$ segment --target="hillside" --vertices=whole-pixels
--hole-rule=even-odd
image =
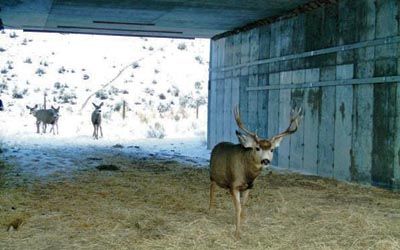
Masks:
[[[205,138],[209,48],[209,40],[193,40],[142,38],[26,33],[19,31],[8,30],[0,32],[0,97],[4,102],[6,111],[0,113],[0,134],[16,137],[30,136],[35,133],[35,119],[29,113],[25,106],[43,105],[45,93],[48,106],[61,106],[58,138],[90,138],[92,133],[90,115],[93,110],[92,102],[99,104],[104,101],[103,116],[104,139],[125,139],[198,137]],[[122,102],[126,102],[126,119],[122,118]],[[200,108],[196,116],[196,106]]]

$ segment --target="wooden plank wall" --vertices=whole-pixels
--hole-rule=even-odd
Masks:
[[[304,109],[302,124],[297,133],[284,139],[274,156],[273,164],[281,167],[337,179],[391,187],[400,187],[400,85],[396,83],[380,83],[353,85],[323,86],[324,81],[369,78],[383,76],[400,76],[400,42],[361,47],[296,59],[286,59],[275,62],[255,64],[249,64],[260,60],[274,58],[343,45],[352,44],[384,38],[392,38],[400,35],[398,17],[400,10],[398,0],[366,0],[362,1],[340,0],[338,4],[331,5],[285,20],[280,21],[211,42],[209,99],[208,146],[211,148],[220,141],[237,141],[232,110],[238,104],[243,121],[250,130],[257,130],[260,137],[268,138],[286,129],[289,123],[290,109],[300,106]],[[248,90],[247,88],[262,86],[292,86],[288,89],[284,88],[265,90]],[[296,84],[321,83],[321,87],[293,88]],[[217,68],[241,65],[247,65],[229,70],[214,70]]]

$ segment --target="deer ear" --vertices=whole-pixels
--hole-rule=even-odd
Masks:
[[[279,147],[281,142],[283,138],[284,137],[278,137],[280,138],[272,139],[271,141],[272,147],[270,148],[275,148]]]
[[[96,104],[92,103],[93,106],[96,107],[97,107]]]
[[[242,133],[237,130],[236,129],[236,134],[241,145],[246,148],[251,148],[255,147],[257,143],[256,142],[253,137]]]
[[[27,104],[26,107],[27,109],[31,109]]]
[[[38,107],[38,104],[37,104],[33,107],[36,108]]]
[[[100,107],[102,107],[104,103],[102,101],[99,106]]]

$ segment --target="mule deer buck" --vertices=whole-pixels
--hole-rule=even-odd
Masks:
[[[30,114],[32,114],[36,119],[37,134],[38,133],[40,133],[40,124],[42,124],[42,132],[46,134],[46,130],[47,124],[53,125],[52,126],[51,130],[50,128],[50,133],[52,130],[54,135],[55,133],[54,126],[57,126],[57,135],[58,133],[58,125],[59,111],[60,107],[56,108],[55,109],[52,105],[50,109],[38,109],[37,103],[34,107],[30,107],[26,104],[26,108],[30,110]]]
[[[215,190],[217,185],[222,188],[229,189],[235,209],[235,221],[236,225],[235,238],[240,239],[240,230],[241,220],[244,220],[246,215],[244,207],[248,199],[250,189],[253,187],[253,182],[260,174],[263,168],[272,162],[273,154],[273,150],[278,147],[282,139],[286,136],[296,132],[301,118],[301,109],[292,110],[291,114],[289,127],[284,131],[276,135],[269,139],[260,139],[255,132],[250,131],[244,127],[239,114],[237,106],[234,111],[235,121],[242,132],[236,130],[236,134],[239,140],[240,144],[235,144],[228,142],[222,142],[216,145],[211,152],[210,167],[210,202],[209,211],[215,204]]]
[[[93,133],[93,137],[96,139],[98,139],[98,133],[100,129],[101,137],[103,137],[103,134],[101,124],[102,121],[101,116],[101,107],[103,106],[103,102],[99,104],[101,105],[97,105],[93,103],[92,103],[95,108],[96,109],[92,112],[91,119],[94,129]]]

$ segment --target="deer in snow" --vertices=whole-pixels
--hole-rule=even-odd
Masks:
[[[228,142],[222,142],[218,144],[212,149],[210,163],[210,196],[209,211],[215,204],[215,192],[216,186],[227,189],[229,189],[235,209],[235,221],[236,227],[235,236],[238,240],[240,237],[240,230],[241,220],[244,221],[246,216],[244,207],[248,199],[250,189],[253,187],[253,182],[260,174],[263,168],[271,163],[273,156],[273,150],[278,147],[282,139],[286,136],[296,132],[301,118],[301,109],[292,110],[291,114],[289,127],[284,131],[276,135],[269,139],[260,139],[255,132],[252,132],[245,128],[240,117],[238,107],[234,108],[234,114],[237,125],[241,131],[236,130],[236,134],[239,140],[240,144],[235,144]]]
[[[38,109],[38,105],[37,104],[33,107],[29,107],[27,104],[26,107],[30,112],[30,114],[34,116],[36,120],[37,133],[40,133],[40,124],[42,124],[42,132],[46,134],[46,130],[47,124],[53,125],[50,131],[51,132],[52,130],[54,135],[55,133],[54,126],[56,126],[57,128],[57,133],[58,135],[58,125],[59,111],[60,107],[56,108],[55,109],[52,105],[50,109]]]
[[[56,130],[54,130],[56,126],[57,130],[57,136],[59,133],[58,120],[60,115],[59,114],[60,107],[56,108],[52,106],[51,105],[51,109],[52,109],[54,113],[53,116],[53,120],[49,123],[53,126],[52,127],[49,132],[52,132],[53,130],[53,136],[55,131]]]
[[[101,124],[102,119],[101,118],[101,107],[103,106],[103,102],[99,104],[101,105],[97,105],[93,103],[92,103],[95,108],[91,115],[91,119],[94,129],[93,133],[93,137],[96,139],[98,139],[98,133],[100,129],[101,137],[103,137],[103,134]]]

